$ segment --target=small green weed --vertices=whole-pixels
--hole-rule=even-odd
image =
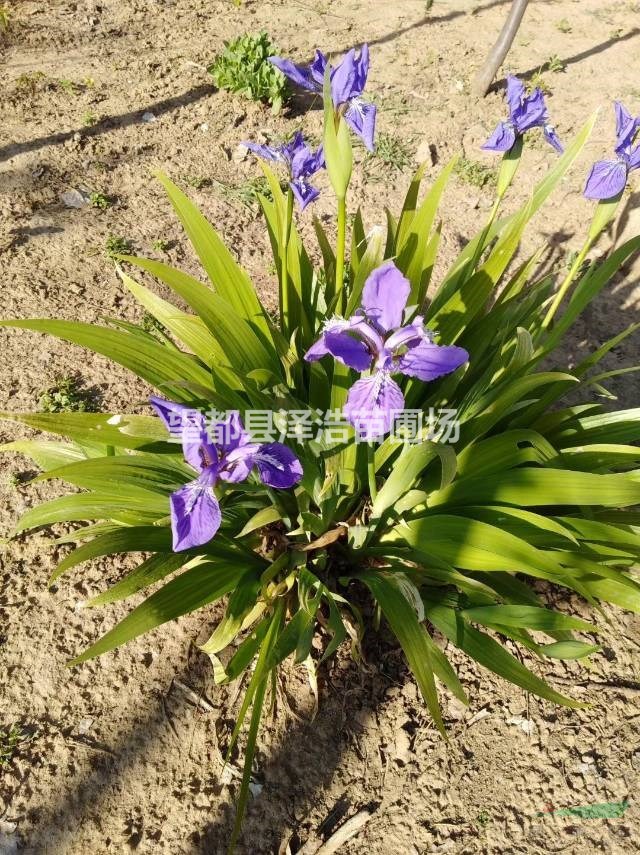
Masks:
[[[261,32],[255,35],[245,34],[225,44],[225,51],[214,60],[207,70],[212,76],[215,85],[219,88],[243,95],[251,100],[269,103],[274,113],[279,112],[285,99],[287,91],[286,77],[269,61],[269,57],[278,54],[276,46],[272,43],[266,32]]]
[[[110,235],[105,242],[105,247],[106,255],[112,258],[118,255],[125,254],[129,254],[132,250],[132,245],[131,241],[120,236],[116,236]]]
[[[556,27],[559,31],[563,33],[568,34],[572,32],[572,26],[566,17],[556,22]]]
[[[382,166],[389,168],[398,172],[402,172],[412,164],[414,155],[406,143],[398,136],[388,133],[382,132],[377,135],[375,151],[367,154],[366,160],[370,162],[376,162]]]
[[[531,77],[528,88],[531,90],[538,88],[546,95],[551,94],[552,90],[546,79],[542,73],[542,67]]]
[[[201,189],[212,184],[211,179],[203,176],[184,176],[185,182],[190,186],[196,189]]]
[[[160,252],[165,253],[169,250],[171,243],[169,240],[159,238],[154,240],[152,245],[154,250]]]
[[[554,54],[547,60],[546,67],[549,71],[555,73],[559,73],[565,70],[565,66],[564,62],[560,59],[558,55]]]
[[[488,185],[494,185],[497,179],[497,172],[494,168],[477,161],[462,157],[457,162],[455,168],[455,173],[463,182],[479,188],[483,188]]]
[[[96,124],[98,120],[98,116],[91,112],[92,111],[87,111],[82,118],[82,124],[85,126],[90,127]]]
[[[92,206],[101,210],[105,210],[112,205],[112,201],[109,196],[101,192],[95,191],[90,194],[90,202]]]
[[[8,6],[4,5],[0,7],[0,31],[6,32],[9,29],[11,16],[11,12]]]
[[[482,810],[477,814],[476,820],[480,826],[484,827],[488,825],[491,820],[491,814],[486,810]]]
[[[258,208],[260,194],[270,200],[274,199],[265,177],[264,176],[249,179],[237,185],[230,185],[217,181],[214,182],[223,197],[228,201],[234,204],[238,204],[255,212]]]
[[[45,73],[41,71],[25,72],[16,79],[16,89],[20,92],[35,95],[41,83],[46,79]]]
[[[26,731],[18,724],[14,724],[6,731],[0,731],[0,768],[5,768],[10,765],[15,754],[20,747],[29,743],[36,737],[37,733],[30,733]]]
[[[95,411],[96,400],[94,396],[86,390],[82,389],[82,380],[76,375],[56,377],[54,383],[40,393],[38,404],[39,411],[49,413],[72,412],[90,412]]]

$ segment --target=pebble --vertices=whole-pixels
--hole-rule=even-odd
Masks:
[[[507,719],[506,723],[509,724],[515,725],[525,733],[531,735],[535,731],[536,727],[535,723],[529,719],[523,718],[519,716],[513,716]]]
[[[78,189],[71,189],[61,194],[60,198],[65,207],[70,208],[81,208],[88,204],[90,197],[86,192]]]
[[[144,112],[141,119],[143,123],[152,123],[156,121],[157,121],[156,116],[151,112]]]

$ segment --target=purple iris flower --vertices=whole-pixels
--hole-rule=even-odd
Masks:
[[[332,101],[336,110],[342,110],[347,124],[363,141],[368,150],[373,151],[376,115],[376,106],[360,99],[366,84],[369,67],[369,52],[368,45],[364,43],[358,56],[353,48],[344,57],[341,63],[334,67],[329,64]],[[313,62],[308,66],[299,66],[289,60],[278,57],[269,57],[270,61],[298,86],[313,92],[322,93],[328,60],[321,51],[316,50]]]
[[[616,143],[615,148],[616,160],[596,162],[592,167],[585,183],[584,194],[588,199],[604,200],[612,198],[621,193],[626,185],[628,175],[632,170],[640,168],[640,143],[633,145],[636,134],[640,127],[640,117],[634,118],[620,102],[615,102],[616,126]]]
[[[404,409],[404,397],[401,389],[392,377],[396,372],[428,382],[453,371],[468,361],[468,351],[456,346],[440,346],[434,343],[431,333],[425,328],[423,316],[416,316],[410,324],[402,325],[404,312],[411,289],[410,283],[391,260],[370,273],[363,288],[361,309],[350,319],[336,318],[327,321],[318,340],[305,354],[306,361],[316,361],[328,354],[344,364],[360,372],[370,372],[351,387],[343,413],[362,439],[371,440],[383,435],[391,429],[396,411]]]
[[[221,522],[221,510],[213,489],[220,480],[235,483],[246,480],[255,466],[261,481],[268,486],[285,490],[297,484],[302,476],[302,467],[294,453],[286,446],[277,442],[261,444],[252,442],[249,435],[244,429],[238,412],[231,412],[226,420],[212,424],[208,431],[203,414],[192,408],[152,396],[150,402],[173,436],[181,439],[185,461],[198,472],[198,477],[171,494],[170,501],[174,551],[180,551],[205,544],[216,534]]]
[[[244,146],[263,159],[280,163],[285,165],[288,171],[289,185],[302,210],[319,196],[319,190],[307,183],[307,179],[326,166],[322,145],[314,153],[304,141],[302,133],[297,131],[291,141],[280,146],[274,147],[248,142],[243,142]]]
[[[553,127],[550,123],[547,109],[542,91],[537,87],[530,95],[526,94],[524,84],[514,76],[508,76],[506,98],[509,108],[509,120],[500,122],[491,136],[481,148],[485,150],[505,152],[510,150],[518,137],[522,136],[525,132],[535,127],[542,127],[547,141],[559,152],[563,152],[563,147]]]

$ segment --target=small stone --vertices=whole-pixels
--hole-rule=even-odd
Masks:
[[[240,163],[246,160],[249,152],[249,150],[243,143],[239,143],[234,150],[232,154],[231,159],[234,163]]]
[[[263,789],[263,784],[259,783],[255,781],[251,780],[249,783],[249,789],[252,796],[256,798],[260,795]]]
[[[78,189],[72,189],[61,194],[60,198],[65,207],[70,208],[81,208],[88,204],[90,197],[87,193]]]
[[[79,721],[76,729],[76,733],[80,735],[86,735],[92,727],[94,723],[94,718],[89,717],[85,717]]]
[[[535,723],[529,719],[523,718],[519,716],[513,716],[507,719],[506,723],[517,726],[521,730],[528,735],[530,735],[535,731],[536,727]]]
[[[143,123],[152,123],[156,121],[157,120],[155,115],[151,112],[148,111],[144,113],[143,114],[141,119]]]

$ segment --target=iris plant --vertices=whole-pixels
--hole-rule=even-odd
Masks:
[[[500,122],[490,137],[482,147],[482,149],[499,152],[507,152],[513,147],[517,139],[530,129],[542,126],[545,138],[558,152],[563,152],[563,147],[550,121],[543,93],[539,88],[534,89],[528,96],[522,82],[514,76],[508,76],[506,98],[509,109],[509,117],[506,121]]]
[[[403,318],[411,288],[410,283],[391,260],[371,272],[363,287],[361,308],[351,319],[333,318],[326,323],[319,339],[305,354],[306,361],[316,361],[328,354],[349,367],[366,374],[351,387],[343,413],[362,439],[372,440],[387,433],[392,427],[395,413],[404,408],[404,398],[401,388],[391,376],[398,373],[428,382],[453,371],[468,361],[468,351],[456,346],[441,346],[434,343],[431,332],[425,328],[423,316],[416,315],[411,323],[403,325]]]
[[[597,161],[593,166],[587,178],[583,194],[589,199],[602,200],[612,199],[624,190],[629,173],[633,170],[640,168],[640,143],[633,145],[637,132],[640,127],[640,117],[634,118],[621,102],[615,102],[616,128],[615,160],[605,160]]]
[[[207,427],[204,416],[198,410],[153,396],[150,401],[172,435],[181,439],[185,460],[198,473],[198,477],[173,492],[170,497],[171,519],[174,552],[204,545],[215,535],[221,524],[221,509],[213,489],[220,480],[236,484],[247,479],[255,466],[262,484],[279,489],[287,489],[298,483],[302,476],[302,467],[294,453],[285,445],[275,442],[263,444],[252,442],[248,433],[244,429],[238,413],[232,411],[225,420]]]
[[[331,66],[322,51],[316,50],[313,62],[308,66],[301,66],[281,57],[270,57],[270,61],[295,84],[311,92],[322,93],[326,69],[329,68],[332,101],[335,109],[343,114],[348,125],[362,140],[368,150],[373,151],[375,130],[376,108],[373,104],[366,102],[361,99],[367,80],[369,65],[369,54],[368,45],[364,44],[357,56],[355,49],[350,49],[338,66]]]
[[[319,190],[308,183],[307,179],[325,167],[323,149],[321,145],[315,152],[305,143],[301,132],[297,131],[290,142],[275,147],[248,142],[242,144],[257,155],[265,160],[284,164],[288,172],[289,186],[299,205],[302,210],[319,196]]]

